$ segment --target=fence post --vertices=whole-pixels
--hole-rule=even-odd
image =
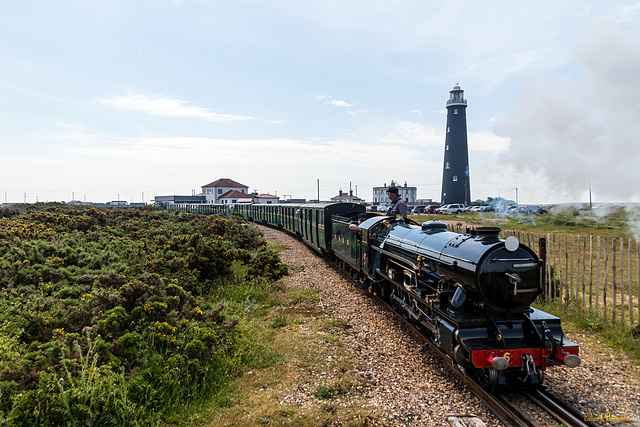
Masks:
[[[632,273],[632,242],[630,238],[628,241],[628,279],[627,283],[629,288],[629,294],[628,292],[629,300],[629,309],[630,323],[630,327],[634,327],[633,320],[634,316],[633,315],[634,308],[633,305],[632,290],[633,286]]]
[[[547,289],[546,291],[548,296],[552,299],[554,299],[552,291],[552,277],[551,273],[552,267],[552,263],[550,260],[547,264],[546,271]],[[550,233],[547,233],[546,238],[551,244],[550,249],[548,249],[548,258],[553,260],[554,255],[553,242]]]
[[[583,246],[582,257],[582,262],[583,266],[582,273],[582,300],[580,304],[580,308],[581,307],[586,303],[586,295],[585,297],[586,289],[586,252],[587,236],[584,236]]]
[[[639,319],[640,321],[640,244],[639,246],[637,239],[636,241],[637,268],[638,288],[638,295],[637,302]]]
[[[576,265],[576,270],[573,274],[573,265],[572,268],[572,276],[575,276],[576,281],[575,286],[575,295],[574,300],[579,312],[581,312],[581,305],[579,300],[580,292],[579,293],[580,285],[580,247],[581,237],[579,234],[577,244],[573,248],[574,255],[572,258],[572,264],[575,259]]]
[[[592,307],[592,294],[593,272],[593,237],[594,236],[590,235],[589,249],[590,269],[589,291],[589,307]]]
[[[620,237],[620,255],[619,259],[620,269],[620,275],[619,273],[620,278],[619,282],[620,288],[620,293],[621,315],[621,319],[620,317],[621,325],[624,327],[626,323],[625,314],[625,309],[624,305],[625,301],[625,291],[624,268],[624,239]]]
[[[568,279],[570,284],[569,289],[570,301],[576,304],[575,298],[573,293],[574,291],[574,281],[575,273],[574,268],[575,246],[575,240],[573,234],[570,239],[571,243],[571,249],[570,264],[568,262],[568,266],[570,265],[570,272],[567,268],[567,272],[569,275]]]
[[[544,296],[547,297],[546,293],[547,293],[546,279],[547,255],[547,250],[546,239],[547,238],[543,237],[538,239],[540,258],[542,261],[541,277],[543,293]]]
[[[624,239],[620,237],[620,256],[619,260],[620,264],[620,292],[621,314],[621,324],[624,328],[626,322],[625,315],[625,291],[624,268]]]
[[[613,272],[613,287],[612,310],[612,323],[615,324],[617,316],[616,317],[617,295],[617,257],[616,242],[616,238],[612,238],[613,262],[612,270]]]
[[[608,276],[608,247],[607,238],[605,237],[603,238],[604,254],[604,267],[603,290],[603,316],[606,322],[608,317],[607,308],[607,300]]]
[[[550,285],[553,289],[552,293],[554,301],[558,297],[557,292],[556,285],[556,281],[555,277],[557,276],[558,272],[558,268],[559,252],[559,248],[557,253],[556,250],[556,237],[555,233],[551,233],[552,243],[552,249],[553,255],[552,259],[553,267],[553,273],[550,272],[550,281],[551,285]]]
[[[638,295],[637,302],[639,319],[640,321],[640,245],[638,245],[638,241],[636,239],[636,252],[637,258],[636,256],[637,265],[638,291]]]

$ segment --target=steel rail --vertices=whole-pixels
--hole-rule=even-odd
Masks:
[[[593,422],[587,421],[585,415],[581,413],[557,396],[547,390],[539,389],[533,389],[525,396],[540,407],[545,409],[555,420],[568,426],[577,427],[593,427],[598,425]]]

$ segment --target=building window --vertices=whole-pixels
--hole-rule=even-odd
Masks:
[[[455,182],[459,181],[458,180],[457,176],[453,176],[453,181]]]
[[[454,114],[458,114],[458,110],[456,107],[454,110]]]
[[[450,127],[447,127],[447,133],[451,132],[450,131]]]
[[[450,162],[446,162],[445,165],[445,169],[450,169]]]
[[[222,193],[222,189],[218,189],[218,195],[221,195]]]
[[[449,145],[447,143],[446,147],[446,151],[450,150],[449,149]]]

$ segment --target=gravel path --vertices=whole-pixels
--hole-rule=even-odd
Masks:
[[[267,239],[282,244],[285,249],[281,254],[293,273],[285,280],[288,287],[315,288],[325,295],[319,306],[327,314],[346,323],[348,328],[344,342],[355,361],[354,373],[361,376],[368,386],[350,392],[340,400],[339,405],[363,408],[372,415],[364,425],[405,426],[434,426],[445,425],[446,414],[474,414],[488,426],[502,425],[463,384],[416,338],[405,330],[401,322],[380,303],[327,263],[324,259],[297,240],[285,233],[267,227],[259,226]],[[560,368],[552,370],[547,377],[551,389],[576,404],[584,411],[596,417],[609,412],[611,416],[635,419],[640,418],[640,377],[638,368],[625,361],[614,359],[608,349],[582,347],[583,365],[575,369]],[[293,401],[304,407],[321,404],[313,394],[300,388],[283,396],[283,401]],[[539,420],[543,425],[555,425],[542,416]],[[580,336],[569,338],[581,344]],[[329,378],[333,373],[321,372]]]

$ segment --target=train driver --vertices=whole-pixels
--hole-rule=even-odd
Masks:
[[[367,219],[367,215],[365,214],[359,214],[357,221],[357,224],[355,223],[350,224],[349,227],[350,230],[355,231],[358,233],[360,233],[362,229],[358,226]]]
[[[408,210],[406,202],[399,194],[398,188],[394,186],[388,187],[387,194],[391,200],[391,204],[387,212],[387,216],[397,217],[397,215],[401,215],[406,222],[407,218]]]

